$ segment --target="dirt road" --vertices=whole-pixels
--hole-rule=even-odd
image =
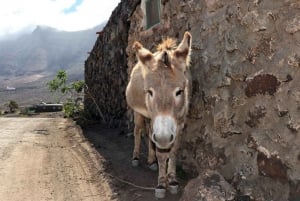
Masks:
[[[98,125],[90,126],[83,131],[70,120],[59,118],[0,118],[0,201],[151,201],[155,200],[153,187],[155,187],[157,182],[157,172],[150,171],[146,163],[147,152],[145,142],[141,151],[141,165],[138,167],[131,167],[131,156],[133,148],[133,136],[129,135],[121,129],[111,129]],[[178,195],[167,194],[166,198],[159,201],[178,201],[182,193],[182,189],[186,181],[181,180],[180,191]]]
[[[81,130],[76,127],[73,122],[62,118],[0,118],[0,201],[97,201],[114,200],[114,193],[109,183],[109,179],[103,174],[102,159],[89,144],[80,134]]]

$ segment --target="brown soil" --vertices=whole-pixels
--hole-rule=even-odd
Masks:
[[[85,129],[84,130],[84,134],[89,140],[100,154],[100,155],[104,157],[106,162],[105,167],[107,174],[111,174],[113,188],[116,193],[116,198],[121,201],[150,201],[157,200],[154,196],[154,190],[145,190],[142,188],[154,188],[157,184],[157,173],[149,169],[147,162],[147,148],[145,140],[143,141],[141,149],[140,167],[131,167],[131,160],[133,148],[133,135],[127,133],[122,129],[118,128],[114,129],[106,128],[100,125],[95,125]],[[167,192],[166,198],[158,200],[167,201],[175,201],[179,200],[186,182],[184,179],[180,179],[180,187],[178,195],[173,195]]]

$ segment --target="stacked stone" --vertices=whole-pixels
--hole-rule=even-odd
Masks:
[[[102,31],[97,32],[98,38],[85,63],[85,80],[88,87],[85,97],[85,108],[95,116],[100,119],[102,118],[99,109],[103,115],[104,121],[110,126],[120,126],[126,124],[126,118],[127,106],[125,98],[125,89],[128,81],[127,64],[127,58],[126,51],[129,26],[128,19],[130,12],[135,7],[137,2],[133,0],[129,1],[121,2],[113,12],[107,24]],[[97,104],[99,108],[98,110],[96,104]]]

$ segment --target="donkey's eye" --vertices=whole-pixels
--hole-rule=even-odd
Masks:
[[[181,90],[176,91],[175,95],[178,96],[182,95],[184,91],[185,90],[179,89]]]
[[[152,98],[153,94],[153,91],[152,90],[148,90],[146,91]]]

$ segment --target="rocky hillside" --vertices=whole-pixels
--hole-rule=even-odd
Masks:
[[[82,78],[83,78],[83,64],[88,52],[92,47],[93,44],[96,39],[96,32],[102,29],[103,24],[92,29],[82,31],[72,32],[59,31],[49,27],[37,26],[35,30],[32,33],[23,35],[16,39],[12,40],[0,41],[0,75],[4,77],[9,78],[39,74],[53,74],[59,69],[65,69]]]
[[[59,69],[63,69],[67,71],[69,81],[83,79],[84,75],[84,61],[92,47],[97,37],[96,32],[101,31],[105,23],[91,29],[74,32],[68,32],[56,30],[52,28],[39,26],[31,33],[22,35],[17,39],[5,40],[0,40],[0,107],[2,106],[10,100],[15,100],[19,105],[37,103],[41,101],[50,102],[54,102],[58,101],[49,91],[46,86],[47,81],[53,78],[56,73]],[[13,92],[6,92],[6,86],[18,88]]]

